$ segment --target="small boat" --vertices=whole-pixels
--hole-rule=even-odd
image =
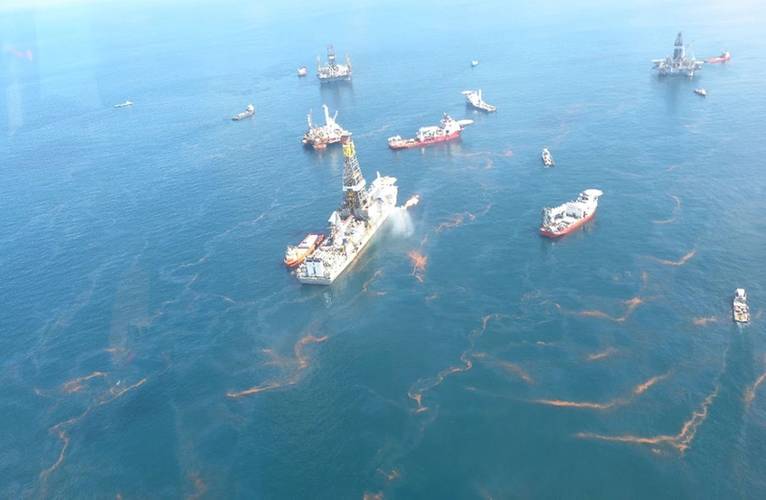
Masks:
[[[306,66],[302,66],[297,69],[297,74],[299,77],[303,77],[307,76],[308,72],[308,70]]]
[[[249,104],[246,109],[246,110],[237,114],[232,117],[232,120],[237,121],[239,121],[250,117],[254,115],[255,113],[255,109],[253,105]]]
[[[707,97],[707,93],[705,89],[703,88],[696,88],[695,90],[694,88],[694,93],[703,97]]]
[[[731,54],[727,51],[723,51],[719,56],[715,57],[708,58],[705,63],[711,64],[715,64],[724,63],[728,62],[731,58]]]
[[[551,167],[555,166],[555,163],[550,152],[547,148],[543,148],[541,155],[541,157],[545,167]]]
[[[733,300],[732,306],[733,318],[735,322],[742,323],[746,323],[750,321],[750,315],[746,292],[744,288],[737,288]]]
[[[284,259],[284,264],[289,268],[296,268],[317,249],[324,239],[324,234],[308,234],[299,244],[298,246],[289,246],[287,247]]]
[[[479,65],[479,60],[472,60],[471,63],[471,67],[475,67]]]
[[[133,105],[133,103],[132,101],[126,100],[125,102],[118,104],[114,105],[114,108],[120,108],[129,107]]]

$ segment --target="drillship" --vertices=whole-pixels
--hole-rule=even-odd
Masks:
[[[388,144],[391,149],[402,149],[426,146],[426,145],[458,139],[465,126],[473,124],[473,120],[455,120],[445,113],[444,114],[439,126],[433,126],[421,127],[418,131],[415,138],[405,139],[398,135],[388,138]]]
[[[382,176],[378,173],[376,178],[368,188],[361,171],[351,136],[348,134],[343,136],[342,142],[344,158],[343,189],[343,200],[339,209],[333,212],[329,219],[329,237],[309,256],[303,261],[296,271],[296,275],[299,281],[305,284],[330,285],[360,254],[371,239],[387,219],[396,206],[398,191],[395,177]]]
[[[339,64],[336,62],[336,58],[333,46],[329,44],[327,51],[327,65],[322,65],[319,57],[317,57],[317,76],[321,83],[337,81],[350,81],[352,76],[352,69],[351,62],[347,54],[345,58],[345,64]]]
[[[603,191],[596,189],[587,189],[579,194],[577,199],[563,204],[557,207],[543,209],[543,220],[540,229],[541,235],[551,238],[556,238],[570,233],[580,227],[591,219],[595,215],[598,205],[598,198],[603,195]]]
[[[685,75],[689,77],[693,77],[695,72],[703,68],[703,61],[698,60],[693,57],[687,57],[682,37],[682,33],[679,32],[675,41],[673,55],[662,59],[653,60],[654,68],[660,76],[671,75]]]
[[[320,126],[313,125],[311,112],[307,115],[308,129],[304,135],[302,142],[305,146],[311,146],[318,151],[326,148],[328,144],[339,143],[343,135],[351,134],[336,123],[337,114],[337,110],[332,118],[330,116],[328,106],[323,105],[325,124]]]

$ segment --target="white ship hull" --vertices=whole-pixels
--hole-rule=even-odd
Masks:
[[[329,268],[324,276],[312,276],[301,273],[297,273],[298,281],[304,284],[319,285],[331,285],[337,277],[341,275],[349,266],[353,262],[363,253],[369,242],[387,220],[394,208],[390,207],[388,211],[386,212],[368,229],[359,245],[342,260],[339,264]]]

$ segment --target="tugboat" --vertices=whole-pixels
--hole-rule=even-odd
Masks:
[[[297,69],[297,74],[299,77],[303,77],[307,76],[308,72],[308,70],[306,66],[302,66]]]
[[[361,171],[353,142],[350,135],[344,135],[342,142],[344,161],[342,188],[342,200],[339,208],[329,216],[329,236],[296,270],[296,276],[300,283],[318,285],[330,285],[353,261],[359,257],[369,242],[383,225],[396,207],[398,192],[396,178],[379,175],[368,185]]]
[[[727,51],[723,51],[720,55],[716,57],[708,58],[705,63],[711,64],[715,64],[724,63],[728,62],[731,58],[731,54]]]
[[[117,104],[112,107],[117,108],[122,108],[129,107],[133,105],[133,102],[126,100],[125,102],[118,104]]]
[[[322,105],[326,124],[319,126],[313,124],[311,111],[307,116],[308,128],[301,142],[306,146],[311,146],[316,150],[322,150],[326,149],[327,145],[341,142],[341,137],[351,134],[336,123],[337,114],[337,110],[332,118],[330,116],[328,106]]]
[[[418,131],[415,138],[405,139],[398,135],[394,136],[388,138],[388,143],[390,148],[395,150],[426,146],[432,144],[454,140],[459,138],[461,133],[465,127],[473,123],[473,120],[455,120],[445,112],[439,126],[433,126],[421,127]]]
[[[482,89],[477,90],[468,90],[461,92],[466,98],[468,104],[474,108],[482,111],[489,112],[496,112],[496,106],[487,103],[483,101],[482,96]]]
[[[329,44],[327,51],[327,65],[322,65],[319,57],[317,57],[317,76],[321,83],[340,81],[350,81],[352,76],[352,69],[351,62],[347,54],[345,58],[345,64],[340,64],[336,62],[336,57],[333,46]]]
[[[686,57],[686,49],[683,43],[682,34],[679,32],[675,41],[673,55],[665,58],[652,60],[655,69],[660,76],[664,76],[669,75],[673,76],[678,75],[684,75],[692,78],[697,70],[702,69],[703,61],[697,60],[693,57]]]
[[[555,163],[550,152],[547,148],[543,148],[541,155],[541,157],[545,167],[549,168],[555,166]]]
[[[251,104],[250,103],[244,111],[237,114],[232,117],[232,120],[237,121],[238,121],[251,117],[255,114],[255,109],[253,105]]]
[[[694,88],[694,93],[703,97],[707,97],[707,93],[705,89],[703,88],[696,88],[695,90]]]
[[[593,218],[597,210],[599,197],[603,195],[603,191],[596,189],[587,189],[579,194],[577,199],[563,204],[557,207],[543,209],[543,220],[539,230],[541,235],[550,238],[557,238],[569,234],[577,229]]]
[[[298,246],[289,246],[287,247],[284,259],[284,264],[289,268],[296,268],[319,247],[324,239],[324,234],[308,234],[299,244]]]
[[[742,323],[746,323],[750,321],[750,315],[746,292],[744,288],[737,288],[733,300],[732,306],[733,318],[735,322]]]

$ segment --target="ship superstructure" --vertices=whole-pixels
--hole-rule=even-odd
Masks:
[[[348,135],[351,133],[344,129],[336,122],[337,116],[337,110],[331,118],[327,105],[323,105],[325,125],[315,125],[312,120],[312,115],[310,111],[307,117],[308,129],[304,135],[302,142],[305,146],[311,146],[318,151],[326,148],[328,144],[339,143],[344,135]]]
[[[378,173],[376,177],[368,187],[360,168],[351,136],[347,133],[342,140],[344,159],[343,188],[343,198],[340,208],[332,213],[329,219],[329,235],[315,251],[301,263],[296,272],[297,279],[303,284],[330,285],[360,254],[391,213],[396,207],[398,188],[394,177],[382,176]]]
[[[598,200],[603,194],[602,190],[594,189],[587,189],[579,194],[578,199],[567,202],[557,207],[543,209],[542,223],[540,229],[541,235],[551,238],[554,238],[566,235],[580,227],[587,222],[595,215],[598,205]]]
[[[445,112],[439,126],[431,126],[421,127],[414,138],[405,139],[398,135],[389,138],[388,142],[390,149],[402,149],[426,146],[426,145],[458,139],[461,133],[465,127],[473,123],[473,120],[455,120]]]
[[[335,52],[333,46],[329,44],[327,51],[327,62],[324,66],[318,56],[317,59],[317,76],[321,83],[339,81],[350,81],[352,76],[352,64],[347,54],[345,58],[345,64],[339,63],[337,62]]]
[[[675,41],[673,55],[662,59],[653,60],[654,68],[660,76],[671,75],[684,75],[690,78],[694,76],[695,72],[701,70],[704,62],[693,57],[686,56],[686,49],[683,43],[682,33],[679,32]]]
[[[481,89],[477,90],[468,90],[461,92],[466,98],[467,103],[474,108],[483,111],[488,112],[492,112],[496,111],[496,106],[487,103],[483,101],[482,94],[482,90]]]

